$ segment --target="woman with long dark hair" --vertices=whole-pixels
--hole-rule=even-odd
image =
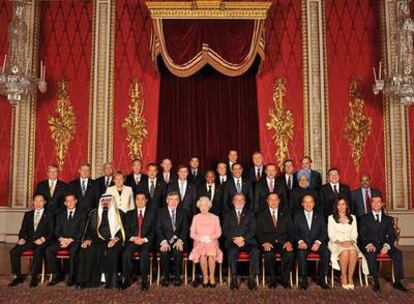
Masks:
[[[363,255],[357,245],[357,241],[358,235],[356,219],[354,215],[350,214],[349,203],[345,198],[339,198],[335,204],[333,214],[328,217],[328,235],[330,240],[328,246],[331,252],[331,263],[333,268],[341,271],[341,284],[344,289],[350,290],[354,289],[353,277],[357,262],[360,257],[362,260],[363,272],[368,275],[368,269],[366,261]]]

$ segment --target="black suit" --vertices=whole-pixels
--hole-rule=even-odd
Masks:
[[[204,170],[200,169],[197,170],[197,172],[196,176],[193,175],[190,167],[189,170],[188,180],[197,187],[198,187],[204,184],[205,182],[205,174]]]
[[[146,239],[148,241],[141,245],[137,245],[130,239],[138,236],[138,216],[139,214],[137,209],[129,211],[125,216],[125,222],[126,244],[122,256],[122,272],[125,276],[129,276],[133,268],[132,259],[133,253],[139,251],[141,275],[145,276],[149,274],[149,252],[151,251],[154,238],[155,224],[156,218],[155,213],[155,209],[150,207],[146,207],[141,226],[141,238]]]
[[[81,182],[80,178],[70,181],[68,188],[70,192],[76,194],[78,201],[77,208],[82,209],[86,214],[90,211],[96,207],[99,200],[98,190],[95,184],[95,181],[89,178],[87,184],[87,188],[84,196],[82,195]]]
[[[168,183],[164,178],[163,172],[158,172],[157,177],[157,179],[163,180],[164,182],[167,186],[168,188],[168,185],[176,181],[178,178],[176,174],[172,172],[169,173],[169,178]]]
[[[53,235],[53,219],[54,215],[52,213],[48,213],[44,210],[39,222],[36,230],[34,230],[34,220],[35,210],[32,210],[25,213],[24,216],[19,234],[19,239],[24,239],[26,244],[20,245],[16,244],[10,251],[10,256],[12,273],[19,277],[21,276],[21,256],[24,251],[31,249],[34,251],[32,274],[36,275],[40,273],[45,250]],[[33,242],[43,237],[46,241],[41,245],[37,245]]]
[[[271,282],[275,282],[276,278],[275,274],[276,262],[275,253],[280,253],[282,257],[283,267],[282,278],[284,282],[289,282],[289,272],[293,269],[294,259],[294,251],[289,252],[282,247],[288,242],[291,242],[293,246],[294,232],[294,228],[290,214],[278,208],[277,221],[276,227],[274,227],[270,210],[268,208],[261,211],[257,215],[257,231],[259,243],[260,246],[267,242],[271,244],[273,247],[270,251],[264,252],[265,258],[265,268],[270,277]]]
[[[376,279],[378,279],[378,267],[376,259],[381,250],[386,243],[389,247],[388,255],[392,258],[395,270],[396,279],[400,280],[404,278],[403,263],[403,258],[402,253],[395,245],[397,238],[394,227],[393,218],[382,212],[382,218],[379,224],[377,221],[372,211],[369,213],[364,215],[360,218],[359,237],[362,249],[364,252],[368,263],[370,275],[371,275]],[[376,251],[374,252],[367,252],[366,247],[370,244],[375,245]]]
[[[187,180],[187,184],[184,197],[181,197],[180,189],[179,188],[179,184],[180,180],[178,180],[173,183],[171,183],[168,187],[167,193],[174,192],[178,192],[178,193],[180,197],[180,207],[186,210],[187,211],[187,215],[191,218],[195,213],[196,209],[196,186]]]
[[[296,177],[295,174],[292,174],[291,179],[291,188],[289,189],[285,174],[283,174],[276,177],[276,184],[278,188],[283,189],[287,196],[287,202],[288,202],[290,198],[290,194],[292,191],[294,189],[298,187],[298,182]]]
[[[327,226],[324,217],[315,211],[313,213],[310,230],[308,225],[304,210],[303,210],[295,214],[294,219],[295,234],[294,235],[296,246],[301,241],[305,242],[308,247],[307,249],[297,249],[297,254],[300,276],[305,277],[307,276],[307,262],[306,257],[311,252],[311,248],[316,241],[320,243],[319,249],[317,252],[320,256],[320,279],[324,279],[327,275],[330,258],[330,252],[327,246]]]
[[[53,196],[51,196],[49,186],[49,180],[43,180],[36,185],[35,193],[39,193],[43,194],[46,198],[47,202],[46,206],[45,206],[48,212],[57,213],[65,209],[64,202],[64,196],[66,191],[67,185],[66,183],[57,179],[54,191]]]
[[[162,179],[157,178],[155,183],[154,184],[155,187],[153,196],[151,196],[150,191],[150,184],[149,179],[139,184],[137,188],[137,192],[141,192],[145,193],[148,199],[148,201],[147,206],[156,209],[164,207],[166,204],[165,199],[167,190],[167,186]]]
[[[234,195],[237,193],[236,182],[234,178],[230,177],[224,185],[223,188],[223,204],[224,210],[228,210],[234,208],[232,201]],[[241,192],[245,195],[246,199],[246,203],[245,207],[246,207],[250,210],[254,210],[254,195],[252,185],[250,181],[245,178],[240,178],[241,182]]]
[[[114,180],[115,179],[111,178],[111,182],[110,180],[109,185],[106,185],[106,176],[101,176],[95,180],[95,182],[97,189],[99,198],[102,194],[104,194],[105,193],[107,188],[114,185]]]
[[[174,266],[175,270],[175,278],[179,280],[181,272],[183,253],[175,248],[172,248],[173,244],[179,239],[184,243],[184,251],[185,251],[189,228],[187,212],[181,208],[176,208],[176,218],[175,229],[174,229],[168,207],[161,208],[157,214],[156,225],[156,233],[158,246],[160,246],[162,242],[166,241],[171,246],[171,250],[166,252],[160,252],[160,257],[162,272],[165,279],[169,279],[169,267],[171,258],[174,258],[175,264]]]
[[[268,208],[267,201],[267,196],[270,192],[269,186],[266,178],[256,184],[255,189],[255,211],[257,212],[263,209]],[[276,184],[276,180],[275,178],[273,182],[274,186],[273,192],[275,192],[279,194],[281,202],[280,205],[281,209],[285,209],[288,204],[287,193],[285,187],[279,184]]]
[[[68,211],[62,212],[56,217],[55,234],[54,232],[55,240],[51,245],[47,247],[46,252],[46,259],[49,271],[53,274],[60,273],[59,264],[56,257],[56,254],[58,251],[64,249],[60,246],[59,237],[68,238],[72,238],[74,241],[66,248],[69,252],[69,272],[70,276],[74,276],[75,272],[75,263],[77,254],[79,249],[81,239],[85,228],[87,214],[81,209],[76,209],[72,217],[73,218],[68,218]]]
[[[335,194],[330,183],[326,183],[326,184],[322,186],[320,193],[320,204],[324,214],[325,218],[332,214],[333,214],[334,206],[338,198],[344,198],[348,201],[351,213],[355,212],[354,211],[352,200],[351,192],[350,187],[346,185],[341,183],[339,184],[338,195]]]
[[[214,187],[214,193],[212,193],[213,197],[212,204],[210,211],[211,212],[220,217],[221,217],[223,209],[222,196],[222,189],[220,185],[215,184]],[[200,185],[197,189],[197,201],[200,197],[205,196],[211,198],[209,195],[209,191],[207,183],[202,185]]]
[[[146,183],[148,179],[148,177],[142,173],[138,184],[136,181],[132,172],[131,174],[127,175],[126,179],[124,184],[131,187],[133,190],[135,194],[137,190],[140,185]]]
[[[253,167],[250,167],[246,172],[246,177],[255,187],[255,184],[261,181],[266,179],[266,173],[265,175],[266,166],[263,166],[261,170],[260,171],[260,177],[261,178],[257,179],[257,169],[254,165]]]
[[[354,215],[358,218],[365,214],[366,214],[364,199],[363,195],[365,195],[365,193],[366,189],[358,188],[354,190],[353,190],[351,196],[352,194],[352,198],[354,209]],[[371,197],[377,196],[381,196],[381,192],[377,189],[371,188],[370,187]]]
[[[258,248],[255,236],[256,230],[256,223],[254,213],[246,208],[241,211],[240,222],[239,224],[238,220],[235,208],[225,211],[223,218],[223,235],[225,239],[225,247],[227,251],[228,263],[230,266],[231,271],[233,275],[237,275],[237,260],[240,252],[244,251],[249,253],[250,263],[249,269],[250,275],[255,275],[259,273],[259,256],[260,252]],[[245,245],[242,247],[238,247],[234,242],[234,238],[242,236],[244,239]]]
[[[323,210],[320,205],[319,197],[318,192],[310,188],[304,189],[300,187],[293,189],[290,194],[288,207],[289,209],[290,214],[293,216],[298,212],[303,210],[302,202],[302,198],[306,195],[310,194],[314,197],[315,205],[315,211],[320,212],[322,215],[323,211]]]
[[[322,181],[321,174],[317,171],[313,170],[312,169],[310,173],[309,188],[318,192],[322,186]],[[295,174],[295,179],[297,179],[297,171]]]

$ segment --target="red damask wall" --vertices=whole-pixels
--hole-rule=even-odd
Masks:
[[[380,58],[380,39],[378,23],[378,0],[326,0],[326,38],[328,75],[329,109],[330,155],[330,164],[341,169],[341,179],[352,187],[358,186],[360,173],[367,173],[371,175],[373,185],[383,192],[385,191],[385,172],[384,139],[383,132],[384,128],[382,98],[373,94],[371,89],[373,81],[372,68],[378,65]],[[351,155],[351,148],[344,136],[344,129],[345,119],[349,109],[349,79],[353,76],[362,77],[362,94],[365,101],[364,114],[372,118],[372,131],[366,142],[359,172],[355,168]]]
[[[130,159],[126,140],[127,132],[122,126],[122,122],[128,114],[128,107],[130,100],[128,95],[129,85],[133,78],[137,78],[142,81],[144,105],[144,115],[146,119],[148,134],[143,147],[143,155],[144,165],[155,160],[156,154],[157,129],[158,119],[159,76],[155,71],[154,65],[150,57],[151,21],[147,10],[144,1],[120,0],[116,4],[115,72],[114,141],[114,155],[113,159],[115,167],[125,172],[130,169]]]
[[[273,2],[266,24],[266,57],[262,67],[262,71],[257,78],[258,102],[260,142],[261,149],[264,154],[266,162],[276,162],[275,154],[276,148],[273,142],[272,137],[273,133],[266,128],[266,124],[269,120],[269,109],[273,104],[272,97],[273,93],[272,89],[274,80],[280,77],[286,78],[287,82],[287,91],[285,101],[286,108],[292,112],[295,120],[294,137],[289,144],[290,156],[297,162],[302,157],[304,149],[303,116],[303,88],[302,47],[301,24],[301,1],[293,0],[279,0]]]
[[[90,90],[91,48],[93,1],[50,1],[48,2],[41,2],[40,59],[44,61],[47,67],[46,77],[48,84],[48,90],[46,94],[38,94],[36,127],[35,183],[45,178],[48,163],[56,162],[54,145],[51,139],[47,120],[49,115],[56,116],[55,110],[57,99],[57,81],[64,78],[70,81],[68,85],[71,102],[74,108],[77,121],[77,129],[74,140],[70,144],[65,160],[65,164],[61,173],[61,179],[68,181],[75,177],[79,163],[88,159],[88,142]]]
[[[0,113],[2,113],[2,119],[0,119],[0,144],[1,148],[0,159],[0,206],[8,206],[9,184],[10,154],[10,142],[11,120],[11,108],[6,98],[0,96]],[[2,67],[4,56],[8,51],[7,31],[7,27],[12,15],[12,3],[9,1],[0,1],[0,30],[0,54],[0,62]]]

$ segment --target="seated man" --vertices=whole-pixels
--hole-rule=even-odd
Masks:
[[[282,258],[283,267],[281,285],[287,289],[289,286],[289,276],[290,272],[293,268],[294,256],[292,241],[293,237],[291,214],[279,209],[280,199],[279,194],[275,192],[268,194],[267,200],[268,208],[261,210],[257,215],[257,231],[259,243],[263,247],[265,258],[265,268],[270,277],[269,288],[276,288],[276,276],[275,272],[276,264],[276,253],[280,253]]]
[[[75,194],[71,193],[67,193],[64,198],[64,204],[66,207],[66,211],[59,213],[56,218],[55,231],[55,239],[50,246],[47,247],[46,252],[47,269],[53,274],[53,278],[49,285],[52,286],[63,280],[58,261],[56,257],[57,252],[63,249],[67,249],[69,252],[69,277],[67,281],[67,286],[72,286],[75,282],[74,278],[75,274],[74,268],[77,254],[79,249],[80,243],[85,226],[86,219],[86,215],[83,210],[76,208],[77,204],[77,199]]]
[[[180,197],[178,192],[170,192],[166,197],[167,206],[160,209],[157,215],[156,224],[156,233],[159,246],[161,267],[161,271],[163,275],[162,286],[167,288],[170,280],[169,275],[171,257],[174,259],[174,269],[175,275],[174,286],[180,286],[182,282],[180,277],[181,273],[183,256],[189,229],[187,213],[184,208],[177,208],[180,202]]]
[[[126,243],[122,255],[122,269],[121,288],[124,289],[129,286],[131,273],[133,269],[132,259],[135,252],[139,252],[139,256],[141,275],[141,290],[149,290],[149,283],[147,278],[149,271],[149,253],[151,249],[153,241],[155,225],[155,209],[158,206],[147,207],[148,200],[144,192],[138,192],[135,196],[135,201],[136,209],[129,211],[125,217]]]
[[[320,259],[319,272],[320,276],[319,280],[319,284],[323,289],[327,289],[328,287],[325,280],[327,274],[330,258],[330,252],[327,246],[327,227],[324,216],[314,211],[315,203],[314,197],[309,194],[303,195],[302,202],[303,210],[296,213],[294,217],[295,237],[295,242],[297,245],[297,254],[300,277],[299,285],[301,289],[306,290],[308,286],[307,277],[307,255],[311,252],[319,253]]]
[[[397,239],[392,218],[384,213],[382,209],[383,205],[382,198],[378,196],[371,199],[371,208],[372,212],[366,214],[361,217],[359,232],[359,238],[368,263],[369,273],[374,277],[374,284],[373,289],[376,293],[380,291],[380,286],[378,276],[378,270],[377,255],[382,254],[387,254],[392,258],[394,266],[396,280],[392,287],[405,292],[408,290],[400,281],[404,278],[403,267],[403,258],[402,253],[399,249],[395,247]]]
[[[122,244],[125,239],[125,233],[121,214],[116,205],[115,200],[111,195],[105,194],[100,197],[98,208],[91,211],[89,216],[87,226],[83,238],[78,256],[78,270],[76,278],[78,284],[81,289],[87,287],[99,287],[104,280],[106,288],[118,287],[118,265],[122,248]]]
[[[225,239],[225,247],[227,251],[228,263],[230,266],[232,277],[230,288],[233,289],[238,289],[237,276],[237,262],[239,254],[242,251],[248,252],[250,260],[249,273],[248,288],[253,290],[257,288],[254,278],[259,272],[259,254],[260,254],[255,237],[256,231],[256,226],[254,213],[246,207],[246,199],[243,193],[238,193],[234,195],[232,200],[234,208],[226,212],[223,217],[223,235]]]
[[[16,246],[11,249],[10,254],[12,272],[15,276],[14,280],[8,286],[16,286],[24,281],[21,274],[21,256],[24,251],[31,249],[34,251],[32,274],[30,285],[30,287],[36,287],[38,283],[37,277],[41,270],[42,262],[44,255],[45,249],[53,234],[53,213],[46,213],[44,208],[46,201],[44,194],[36,193],[33,197],[33,203],[34,209],[25,213],[19,234],[19,239]]]

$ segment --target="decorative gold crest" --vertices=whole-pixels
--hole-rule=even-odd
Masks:
[[[279,167],[282,168],[284,160],[290,156],[288,145],[289,140],[293,139],[294,133],[294,121],[293,114],[288,110],[284,106],[284,99],[286,95],[286,81],[284,78],[280,78],[275,80],[273,88],[273,99],[274,105],[269,110],[270,121],[266,125],[268,130],[274,130],[274,133],[272,137],[275,144],[277,146],[276,157]]]
[[[344,130],[345,136],[352,149],[352,156],[355,166],[358,172],[363,152],[363,148],[365,145],[367,138],[371,134],[372,119],[368,117],[363,114],[364,101],[361,97],[361,79],[355,77],[350,78],[350,99],[349,106],[350,110],[346,118],[345,122],[345,126]]]
[[[73,139],[76,131],[76,117],[70,99],[68,92],[68,81],[64,79],[58,82],[58,94],[57,92],[58,99],[55,111],[58,114],[54,117],[50,116],[48,118],[49,129],[51,134],[51,137],[55,144],[56,157],[59,168],[62,169],[64,165],[64,160],[70,143]]]
[[[126,128],[127,134],[127,139],[129,151],[128,155],[129,155],[131,159],[138,158],[142,158],[142,148],[143,142],[148,133],[146,126],[146,120],[143,114],[144,105],[144,101],[142,97],[142,87],[141,82],[137,79],[133,79],[130,86],[129,90],[129,94],[131,102],[128,108],[128,116],[124,120],[122,127]]]

